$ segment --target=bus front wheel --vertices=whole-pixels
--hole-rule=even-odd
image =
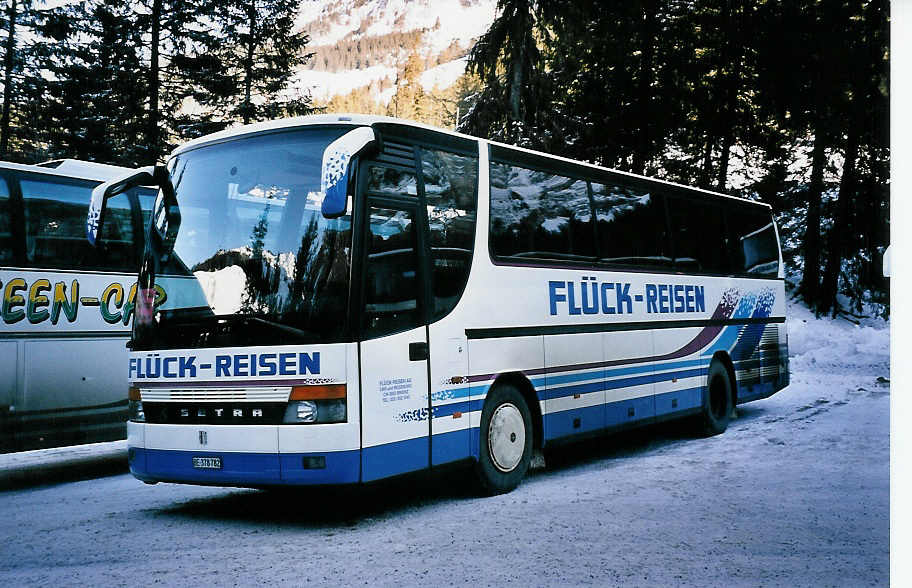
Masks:
[[[481,490],[485,493],[491,495],[509,492],[516,487],[529,469],[532,451],[532,435],[531,414],[523,397],[516,388],[511,385],[500,384],[494,387],[488,395],[481,417],[479,459],[476,465],[476,472]]]
[[[732,383],[728,371],[720,361],[714,361],[710,367],[707,379],[707,392],[703,408],[702,421],[703,431],[707,436],[716,435],[725,431],[728,425],[733,406]]]

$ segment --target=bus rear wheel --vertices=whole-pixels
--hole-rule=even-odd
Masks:
[[[707,393],[703,407],[702,420],[703,432],[708,436],[720,434],[726,430],[728,425],[733,406],[732,383],[727,369],[718,361],[713,361],[710,367],[707,380]]]
[[[475,467],[480,488],[485,494],[492,495],[509,492],[516,487],[529,469],[532,451],[532,435],[531,414],[523,397],[514,386],[501,384],[494,387],[488,395],[481,417],[479,459]]]

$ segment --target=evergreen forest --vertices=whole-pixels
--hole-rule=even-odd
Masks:
[[[0,55],[3,59],[0,159],[30,163],[68,157],[132,166],[155,162],[181,141],[236,124],[320,111],[389,114],[611,167],[766,202],[776,215],[792,293],[818,312],[854,320],[863,315],[889,315],[888,283],[882,274],[883,253],[889,242],[889,3],[885,0],[634,0],[499,0],[496,20],[468,53],[468,70],[451,88],[427,90],[418,81],[423,70],[466,53],[453,45],[445,56],[422,53],[421,35],[403,32],[379,37],[347,38],[333,46],[311,47],[308,34],[293,25],[301,0],[97,0],[51,5],[39,0],[3,0],[0,11]],[[294,87],[294,72],[303,68],[330,71],[371,67],[381,54],[397,55],[398,75],[315,105],[307,88]]]

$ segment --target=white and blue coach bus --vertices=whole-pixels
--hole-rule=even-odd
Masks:
[[[137,268],[142,250],[142,239],[137,239],[148,220],[156,192],[137,187],[110,200],[105,249],[92,248],[85,240],[85,211],[95,186],[130,171],[126,168],[75,160],[59,160],[34,166],[0,162],[0,381],[0,452],[125,438],[127,409],[126,376],[121,364],[126,361]]]
[[[157,182],[161,188],[141,267],[128,370],[130,382],[129,460],[132,473],[142,480],[252,487],[366,482],[459,462],[471,462],[485,491],[509,492],[527,472],[533,451],[572,436],[690,416],[709,434],[722,433],[736,404],[767,397],[788,384],[783,272],[776,228],[768,206],[388,118],[320,115],[241,127],[192,141],[174,151],[166,167],[143,168],[131,178],[96,188],[88,221],[90,241],[104,225],[105,199],[136,183]],[[153,289],[163,286],[169,297],[156,309]]]

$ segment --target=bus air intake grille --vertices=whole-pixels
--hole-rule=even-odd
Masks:
[[[191,425],[210,424],[239,425],[243,424],[272,425],[282,424],[284,415],[286,411],[287,403],[275,403],[223,402],[219,403],[205,402],[152,402],[144,401],[144,410],[147,424],[184,424]]]
[[[291,391],[291,387],[256,387],[252,388],[216,388],[194,389],[141,389],[141,397],[144,402],[279,402],[287,402]]]

